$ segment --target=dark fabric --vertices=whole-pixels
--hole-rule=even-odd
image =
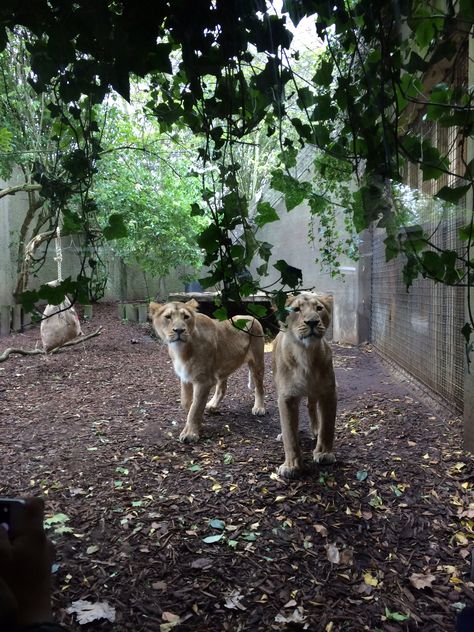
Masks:
[[[474,607],[473,606],[467,607],[459,614],[457,621],[456,628],[456,632],[474,632]]]
[[[68,630],[59,624],[51,622],[44,623],[39,623],[30,625],[26,627],[22,628],[17,632],[66,632]]]

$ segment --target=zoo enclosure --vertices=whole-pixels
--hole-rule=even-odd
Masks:
[[[410,290],[406,291],[402,273],[403,261],[399,258],[386,262],[385,258],[384,231],[374,231],[372,239],[372,265],[370,339],[375,348],[386,358],[393,361],[440,396],[450,405],[462,412],[464,395],[464,341],[461,329],[465,322],[464,312],[465,288],[448,287],[425,278],[416,280]],[[454,215],[443,221],[438,230],[438,246],[456,249],[459,219]],[[434,220],[430,227],[435,228]]]

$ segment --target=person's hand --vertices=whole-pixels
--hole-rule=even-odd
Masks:
[[[39,499],[28,499],[25,504],[19,524],[13,524],[9,534],[4,528],[0,526],[0,607],[4,607],[6,612],[16,602],[17,610],[17,626],[21,627],[35,623],[52,621],[51,606],[51,567],[54,556],[53,546],[47,538],[43,528],[43,501]]]

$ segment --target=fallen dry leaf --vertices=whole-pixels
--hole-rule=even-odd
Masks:
[[[428,574],[426,575],[417,573],[413,573],[410,577],[409,580],[413,587],[417,589],[431,588],[432,583],[437,579],[434,575]]]
[[[364,574],[363,578],[365,583],[369,586],[371,586],[376,587],[378,584],[378,580],[369,572]]]
[[[313,525],[317,533],[318,533],[323,537],[327,537],[328,532],[326,527],[324,525],[318,524],[314,524],[316,525]]]
[[[286,616],[279,614],[275,616],[275,621],[279,623],[303,623],[306,619],[303,608],[299,605],[290,615]]]
[[[152,582],[152,587],[154,590],[158,590],[165,591],[167,588],[167,583],[163,581]]]
[[[234,590],[227,596],[225,601],[224,606],[229,609],[233,609],[246,610],[246,608],[241,602],[240,604],[241,599],[245,596],[238,591]]]
[[[327,558],[331,563],[335,564],[339,564],[341,559],[339,550],[336,545],[332,544],[328,544],[326,547],[327,554]]]
[[[196,569],[206,569],[211,567],[213,563],[213,561],[211,558],[203,557],[202,558],[198,558],[194,560],[191,564],[191,568]]]
[[[340,554],[340,563],[344,565],[351,565],[353,561],[353,549],[347,548],[349,549],[344,549]]]
[[[73,602],[66,610],[68,614],[75,614],[77,618],[78,623],[82,625],[101,619],[106,619],[113,623],[115,620],[115,609],[106,602],[98,602],[94,603],[84,600],[79,600]]]
[[[180,616],[175,614],[174,613],[166,611],[162,613],[162,619],[167,622],[172,623],[177,622],[180,620]]]

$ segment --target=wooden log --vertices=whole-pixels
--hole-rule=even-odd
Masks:
[[[0,362],[2,362],[9,358],[10,355],[17,354],[25,356],[38,355],[46,355],[47,352],[40,348],[33,349],[13,348],[7,348],[0,355]],[[67,347],[76,345],[99,335],[104,327],[101,326],[95,331],[89,334],[78,337],[70,341],[59,347],[53,349],[48,353],[53,354],[56,353]]]

